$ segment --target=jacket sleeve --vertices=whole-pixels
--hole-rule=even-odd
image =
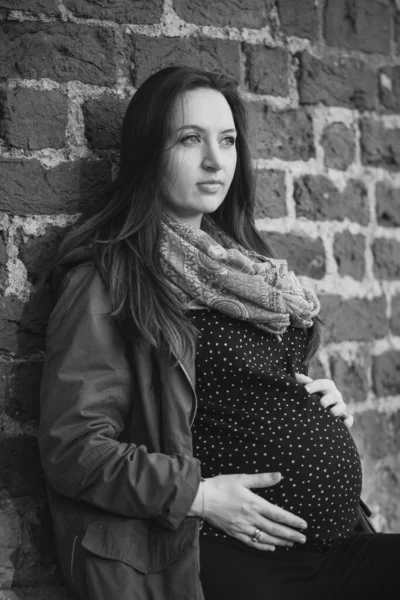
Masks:
[[[131,406],[135,399],[134,379],[119,329],[111,315],[108,296],[99,276],[92,266],[80,266],[68,276],[68,281],[50,318],[47,333],[45,362],[41,385],[39,438],[39,446],[42,463],[48,483],[58,492],[70,498],[84,501],[111,512],[128,517],[154,518],[167,527],[175,529],[187,514],[192,504],[200,482],[200,465],[198,459],[182,454],[168,455],[160,453],[149,453],[145,446],[118,441],[129,417]]]

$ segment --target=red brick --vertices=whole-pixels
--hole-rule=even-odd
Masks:
[[[354,299],[346,300],[336,295],[321,295],[321,317],[325,327],[323,333],[325,340],[329,342],[354,341],[370,341],[375,339],[379,339],[387,335],[388,328],[388,324],[386,316],[386,303],[385,298],[381,297],[375,298],[371,300],[363,299]]]
[[[65,7],[76,17],[81,18],[89,18],[101,20],[108,20],[119,23],[148,24],[155,24],[159,22],[162,14],[162,0],[137,0],[133,1],[125,0],[106,0],[93,2],[93,0],[64,0]]]
[[[17,421],[33,420],[38,420],[40,412],[39,408],[40,390],[40,385],[43,368],[43,361],[31,360],[26,362],[16,363],[9,379],[9,403],[11,410],[7,412]]]
[[[311,360],[309,365],[308,374],[312,379],[319,379],[326,378],[327,376],[324,366],[317,356],[314,356]]]
[[[28,22],[21,23],[13,22],[2,22],[0,26],[0,80],[12,77],[33,79],[48,78],[61,82],[75,80],[98,86],[110,86],[116,83],[116,73],[114,32],[109,29],[83,26],[72,24]]]
[[[289,93],[288,84],[288,63],[289,57],[287,49],[283,48],[268,48],[264,46],[257,46],[246,43],[244,47],[247,58],[247,78],[250,91],[257,93],[278,96],[285,96]]]
[[[318,23],[317,6],[315,0],[296,0],[296,3],[291,0],[277,0],[277,4],[281,26],[283,33],[289,36],[294,36],[308,38],[314,40],[318,37]]]
[[[0,9],[19,10],[23,11],[27,11],[31,13],[39,13],[48,15],[55,16],[59,14],[57,3],[55,0],[0,0]]]
[[[400,295],[396,295],[398,296],[393,297],[392,301],[391,310],[391,316],[390,325],[392,332],[396,335],[400,336]]]
[[[36,352],[43,351],[45,342],[45,330],[46,324],[51,308],[43,294],[41,303],[37,302],[35,304],[33,299],[28,304],[23,304],[15,296],[8,296],[0,298],[0,350],[4,352],[8,352],[18,356],[27,356]],[[31,310],[34,305],[35,311]]]
[[[223,72],[238,81],[240,80],[240,46],[238,42],[225,40],[196,38],[152,38],[136,35],[131,37],[133,71],[132,76],[133,84],[137,87],[154,72],[162,68],[178,64],[183,64],[193,67],[199,67],[206,70]]]
[[[340,58],[327,57],[320,59],[305,51],[299,54],[298,86],[301,104],[316,104],[320,102],[329,106],[343,106],[360,110],[375,109],[377,102],[377,78],[375,72],[363,61],[346,57]]]
[[[273,5],[273,0],[215,0],[212,2],[204,2],[204,0],[173,0],[173,7],[178,16],[183,20],[189,23],[193,23],[199,25],[223,27],[229,26],[242,28],[242,27],[258,29],[266,25],[269,11]]]
[[[400,279],[400,243],[394,240],[380,238],[375,240],[372,247],[374,262],[374,274],[381,279]]]
[[[396,50],[397,54],[400,54],[400,10],[398,9],[395,14],[394,25],[394,34],[396,46]]]
[[[379,79],[380,83],[379,90],[381,103],[388,111],[398,113],[400,112],[400,66],[391,66],[381,69]]]
[[[65,144],[65,130],[67,122],[67,97],[56,91],[49,91],[43,92],[25,88],[17,88],[0,93],[0,133],[7,143],[13,147],[34,150],[50,147],[55,148],[62,148]]]
[[[320,142],[324,150],[324,163],[326,167],[342,170],[346,170],[354,160],[355,150],[355,141],[353,131],[340,122],[336,122],[325,127]]]
[[[0,161],[0,188],[2,192],[0,199],[0,210],[13,214],[27,215],[33,214],[75,213],[89,203],[96,203],[101,196],[108,190],[111,182],[111,174],[109,162],[105,160],[97,161],[88,161],[80,160],[72,162],[62,163],[56,167],[48,170],[44,169],[36,159],[30,160],[6,160]]]
[[[345,361],[339,355],[331,358],[330,362],[332,377],[337,387],[340,391],[346,403],[351,401],[358,402],[362,402],[366,400],[369,390],[369,385],[368,374],[366,366],[355,361],[349,362]]]
[[[361,181],[353,180],[349,181],[343,193],[340,193],[333,183],[328,178],[321,175],[314,176],[306,175],[296,180],[294,187],[294,198],[298,216],[314,220],[322,220],[329,219],[342,220],[345,218],[366,225],[369,221],[369,212],[367,194],[366,188]]]
[[[389,170],[400,170],[400,128],[387,129],[379,122],[369,118],[364,118],[360,120],[361,138],[361,158],[363,164],[372,166],[385,168]]]
[[[348,275],[358,280],[362,280],[365,274],[365,237],[361,234],[353,235],[348,231],[335,234],[334,245],[334,253],[335,259],[338,265],[339,273],[342,277]]]
[[[393,395],[400,394],[400,352],[395,350],[390,350],[373,358],[373,368],[372,370],[374,389],[378,396]]]
[[[388,0],[327,0],[324,11],[324,35],[328,45],[371,53],[390,54],[390,10]]]
[[[0,350],[17,353],[18,345],[17,334],[24,307],[23,303],[14,296],[8,296],[4,297],[0,297]]]
[[[248,103],[250,143],[254,157],[269,158],[279,158],[285,160],[307,160],[315,156],[312,122],[310,115],[302,110],[291,110],[283,112],[272,112],[261,102]]]
[[[62,237],[65,232],[64,228],[53,226],[48,226],[44,235],[37,237],[31,237],[20,246],[19,251],[19,257],[22,261],[27,269],[29,279],[35,284],[54,258],[56,254],[58,246]]]
[[[7,249],[4,234],[4,232],[0,231],[0,291],[4,291],[7,285],[7,277],[6,264],[8,259]]]
[[[383,459],[389,455],[393,449],[392,446],[392,439],[390,422],[390,418],[387,414],[379,413],[375,410],[368,410],[368,411],[357,413],[352,431],[352,435],[355,437],[357,445],[365,461],[369,457],[376,460]]]
[[[14,497],[26,496],[31,494],[38,486],[40,480],[42,487],[43,487],[42,473],[36,439],[32,436],[23,436],[21,435],[5,439],[0,439],[0,471],[2,475],[2,486],[7,492],[9,496]]]
[[[91,148],[100,150],[109,149],[114,149],[119,147],[121,127],[124,115],[127,105],[127,101],[114,98],[107,98],[100,100],[89,100],[83,104],[83,110],[85,121],[85,131],[86,137]]]
[[[323,245],[321,239],[314,239],[308,236],[292,234],[284,234],[268,232],[261,232],[262,236],[268,244],[273,250],[277,258],[283,258],[287,260],[290,269],[294,271],[297,275],[304,275],[316,279],[321,279],[325,274],[325,255]]]
[[[265,217],[274,218],[286,216],[287,212],[286,207],[286,196],[285,175],[283,171],[275,170],[258,170],[256,173],[256,202],[254,212],[254,218],[263,218]]]
[[[387,227],[400,227],[400,188],[395,188],[384,182],[378,182],[376,185],[376,209],[378,224]]]

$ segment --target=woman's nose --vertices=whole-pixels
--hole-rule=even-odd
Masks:
[[[203,159],[202,165],[204,169],[211,170],[219,170],[222,168],[221,163],[220,151],[218,147],[214,147],[210,145],[206,150]]]

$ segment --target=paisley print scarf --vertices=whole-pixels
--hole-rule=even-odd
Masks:
[[[299,328],[307,328],[312,326],[312,320],[319,312],[320,304],[314,293],[304,288],[293,273],[288,268],[286,260],[267,258],[255,252],[247,250],[224,233],[208,217],[203,217],[202,229],[175,221],[167,215],[162,216],[161,260],[164,272],[176,296],[187,309],[208,307],[235,318],[250,321],[260,329],[279,336],[283,334],[289,325]]]

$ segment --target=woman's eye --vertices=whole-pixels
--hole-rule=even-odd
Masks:
[[[199,141],[199,136],[194,134],[193,134],[186,136],[183,138],[181,140],[182,143],[197,143],[195,142]]]
[[[234,146],[236,142],[236,138],[232,136],[227,136],[229,137],[226,137],[222,140],[224,144],[225,145],[230,146]]]

